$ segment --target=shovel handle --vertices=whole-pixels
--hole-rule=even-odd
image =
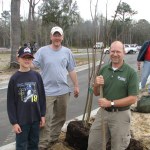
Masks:
[[[106,134],[105,136],[106,133],[105,128],[104,115],[104,110],[105,109],[101,108],[101,114],[102,120],[101,118],[102,130],[102,140],[103,138],[102,150],[106,150]],[[103,98],[103,86],[100,86],[100,98]]]
[[[100,98],[103,98],[103,88],[104,87],[100,86]]]

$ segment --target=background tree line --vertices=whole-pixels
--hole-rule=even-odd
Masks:
[[[20,15],[19,21],[13,25],[20,29],[19,45],[23,45],[26,41],[31,43],[38,42],[39,47],[49,43],[49,33],[51,28],[55,25],[59,25],[64,29],[65,37],[64,41],[64,45],[71,47],[78,47],[82,48],[87,46],[91,47],[94,45],[94,41],[103,41],[107,37],[106,45],[109,45],[112,41],[117,39],[121,40],[125,43],[136,43],[140,45],[146,40],[150,38],[150,24],[147,20],[143,19],[136,21],[132,19],[132,16],[138,13],[131,8],[127,3],[122,2],[116,9],[117,13],[115,21],[112,13],[112,19],[108,20],[106,15],[105,17],[101,14],[97,14],[94,16],[94,20],[85,20],[80,16],[78,8],[77,2],[72,0],[25,0],[29,3],[28,12],[28,18],[25,19]],[[11,44],[10,39],[11,23],[10,23],[12,12],[4,10],[1,15],[0,24],[0,47],[10,47]],[[14,12],[20,9],[20,4],[14,6],[19,8],[13,8]],[[22,1],[16,0],[12,0],[13,3],[17,3]],[[13,36],[17,36],[14,31]],[[107,35],[109,31],[109,36]]]

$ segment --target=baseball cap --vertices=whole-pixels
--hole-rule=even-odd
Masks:
[[[62,28],[58,27],[60,26],[56,26],[51,29],[51,32],[52,36],[55,32],[59,32],[62,36],[63,35],[63,31]]]
[[[16,56],[20,57],[29,56],[33,58],[34,58],[33,53],[33,51],[27,47],[21,47],[18,52],[18,55]]]

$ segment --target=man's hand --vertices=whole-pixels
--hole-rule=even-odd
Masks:
[[[79,87],[75,86],[74,89],[74,97],[77,98],[79,94]]]
[[[100,98],[99,100],[98,98],[98,103],[99,107],[106,108],[107,107],[111,107],[111,101],[110,101],[105,98]]]
[[[105,85],[104,84],[104,79],[102,75],[98,76],[97,76],[95,80],[95,86]]]
[[[21,133],[22,131],[19,125],[20,124],[14,124],[13,127],[13,131],[17,134]]]
[[[104,84],[104,79],[102,75],[98,76],[95,78],[95,81],[93,85],[93,91],[95,96],[96,96],[100,95],[100,86],[103,86]]]

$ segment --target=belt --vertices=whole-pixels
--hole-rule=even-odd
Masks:
[[[104,109],[109,112],[113,112],[124,111],[130,109],[127,107],[122,107],[118,108],[114,107],[108,107]]]

